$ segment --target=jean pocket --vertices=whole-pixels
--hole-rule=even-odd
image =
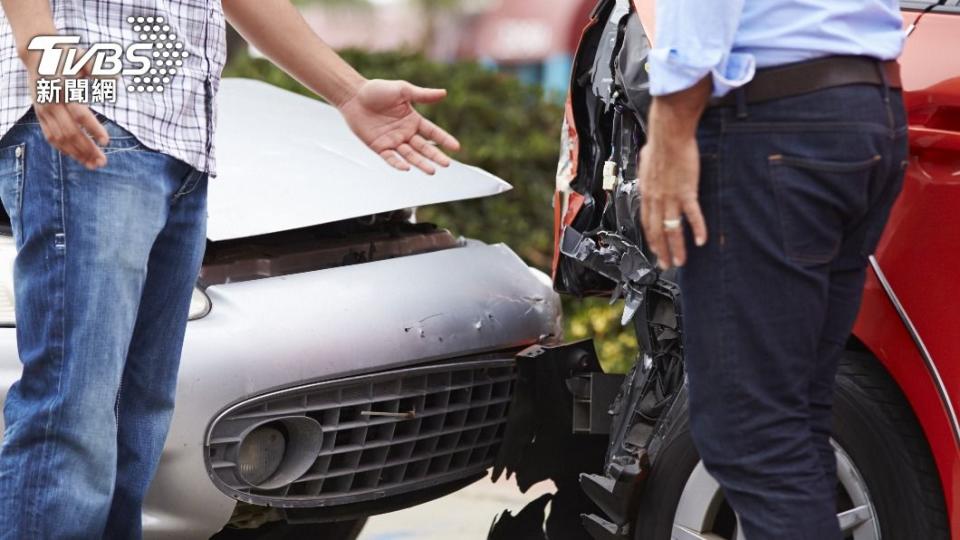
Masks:
[[[141,150],[145,149],[141,142],[135,136],[115,122],[106,117],[100,113],[96,113],[97,120],[102,124],[110,139],[107,145],[101,148],[105,155],[118,152]]]
[[[769,157],[770,174],[782,230],[783,246],[787,258],[797,263],[807,265],[820,265],[831,261],[837,254],[843,242],[845,225],[867,209],[869,184],[875,168],[882,160],[880,154],[853,161],[833,161],[777,154]]]
[[[23,142],[16,145],[0,148],[0,200],[10,221],[10,225],[16,235],[20,232],[20,217],[21,213],[26,146]]]

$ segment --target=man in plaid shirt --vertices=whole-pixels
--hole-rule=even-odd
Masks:
[[[430,173],[450,161],[434,143],[455,151],[458,141],[414,111],[412,104],[442,100],[445,91],[419,88],[402,81],[368,81],[341,60],[308,26],[287,0],[203,0],[0,0],[0,197],[10,220],[18,250],[15,268],[17,334],[23,374],[9,391],[4,407],[5,431],[0,454],[0,532],[1,538],[135,538],[141,536],[141,505],[160,456],[172,412],[177,372],[190,301],[204,252],[207,177],[215,173],[212,145],[218,83],[226,55],[224,19],[287,72],[337,106],[357,136],[393,166],[407,171],[412,165]],[[66,65],[104,43],[141,47],[150,56],[138,77],[85,79],[97,63],[85,63],[79,79],[71,78]],[[64,58],[53,77],[43,68],[58,52]],[[90,106],[75,99],[91,88],[101,100]],[[71,52],[48,45],[65,42]]]

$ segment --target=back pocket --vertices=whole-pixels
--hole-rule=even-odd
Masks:
[[[883,158],[879,155],[855,161],[828,161],[775,154],[769,157],[770,175],[776,197],[782,230],[785,254],[791,260],[798,263],[815,265],[827,263],[837,255],[842,243],[846,224],[862,216],[868,205],[868,190],[874,170]]]

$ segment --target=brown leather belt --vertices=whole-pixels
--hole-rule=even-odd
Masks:
[[[795,96],[834,87],[856,84],[869,84],[881,86],[885,83],[891,87],[898,89],[902,87],[899,62],[895,61],[880,61],[872,58],[859,56],[831,56],[807,61],[758,70],[753,80],[740,89],[736,90],[717,100],[711,101],[710,106],[736,106],[738,102],[738,94],[744,91],[747,105]]]

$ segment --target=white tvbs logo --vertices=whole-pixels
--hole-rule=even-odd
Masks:
[[[37,103],[92,103],[115,102],[117,98],[117,77],[122,77],[127,91],[139,93],[161,93],[182,66],[189,54],[163,17],[131,16],[127,18],[138,40],[127,47],[114,43],[93,43],[87,48],[80,47],[81,36],[60,35],[38,36],[32,39],[27,48],[42,52],[39,65],[36,97]]]

